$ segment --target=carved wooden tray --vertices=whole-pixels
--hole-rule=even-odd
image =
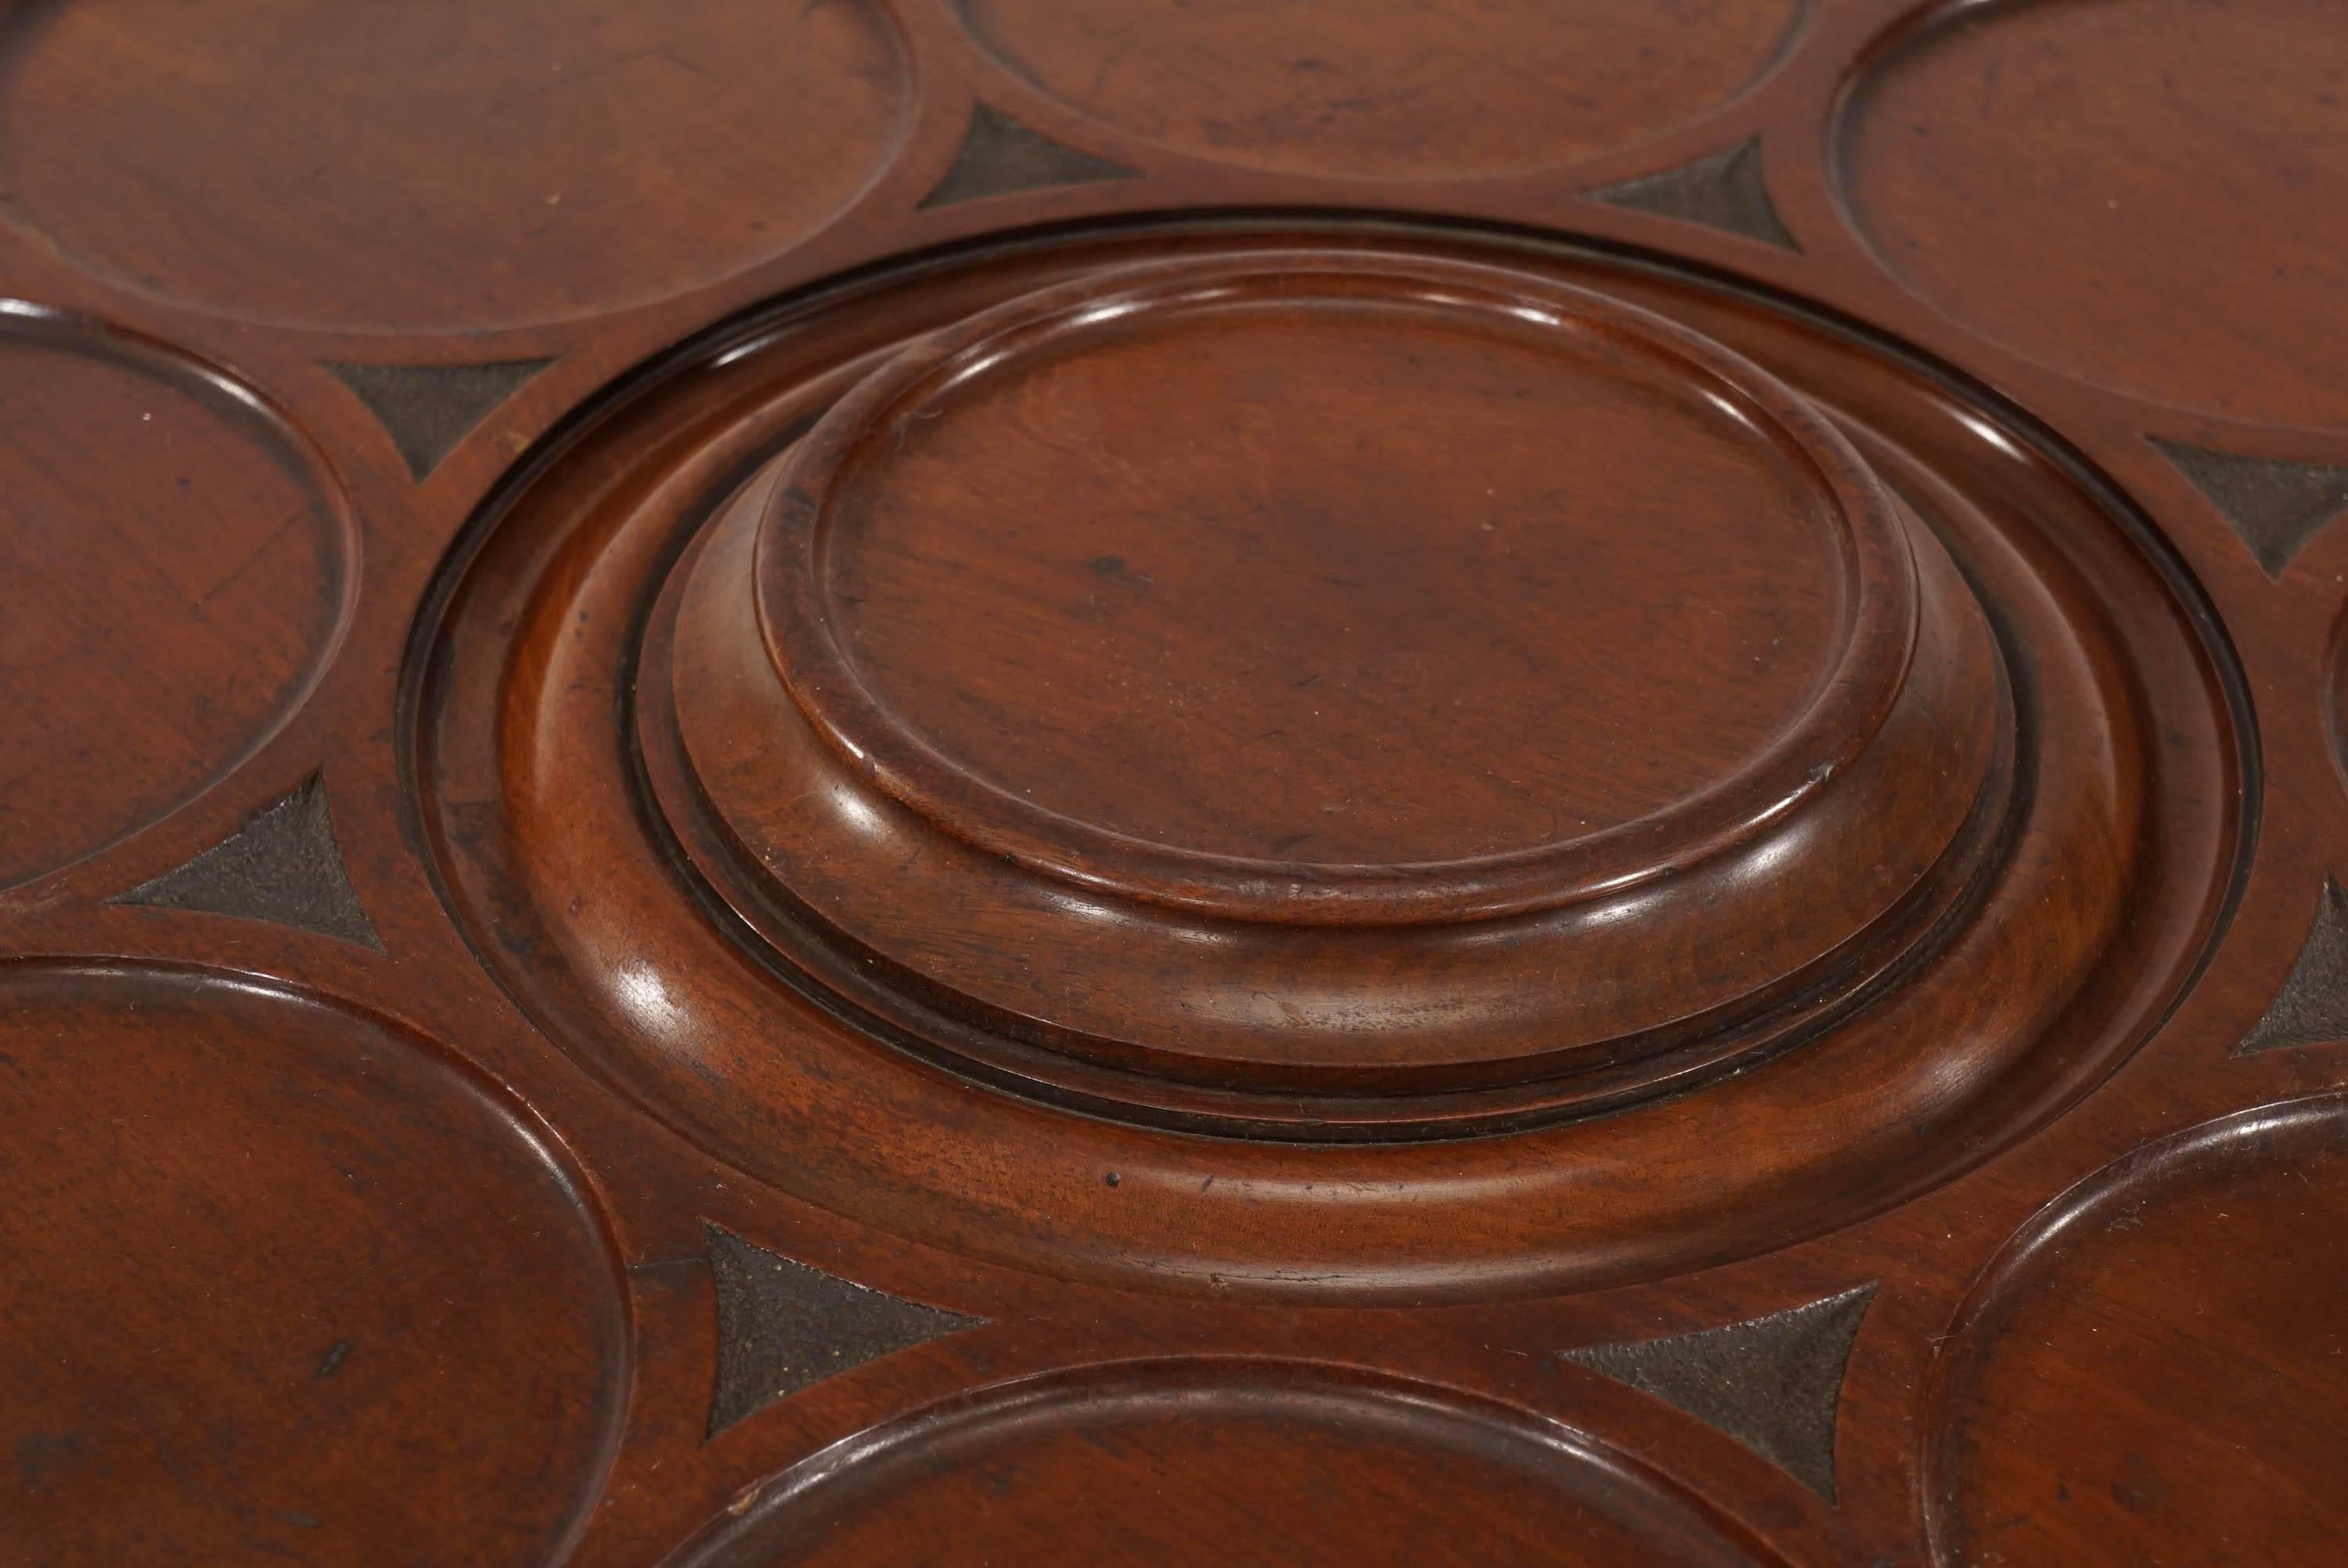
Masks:
[[[2348,28],[2332,0],[1676,0],[1676,4],[945,0],[412,5],[36,0],[0,14],[0,1552],[5,1563],[927,1564],[2237,1565],[2348,1562]]]

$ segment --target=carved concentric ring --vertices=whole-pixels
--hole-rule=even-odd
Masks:
[[[1074,1276],[1166,1289],[1425,1299],[1654,1276],[1788,1241],[1901,1200],[2029,1131],[2097,1081],[2165,1014],[2217,928],[2239,842],[2238,767],[2224,659],[2192,589],[2127,511],[2039,432],[1900,352],[1789,303],[1666,268],[1571,249],[1409,231],[1201,229],[1021,246],[787,304],[638,378],[508,487],[450,571],[409,689],[422,817],[453,907],[485,959],[549,1031],[695,1140],[766,1181],[911,1236]],[[1810,866],[1788,888],[1881,862],[1938,890],[1830,963],[1673,1030],[1633,1013],[1612,1033],[1488,1030],[1481,1054],[1425,1033],[1401,1044],[1262,1021],[1252,1034],[1152,1035],[1167,1010],[1117,1017],[1110,971],[1086,979],[1083,929],[1169,932],[1186,917],[995,855],[997,873],[1055,900],[1021,946],[987,930],[981,868],[914,836],[937,825],[829,740],[802,744],[808,715],[774,665],[797,656],[755,610],[759,529],[788,513],[794,445],[911,339],[1048,286],[1102,277],[1145,245],[1212,273],[1279,251],[1374,251],[1401,273],[1498,264],[1537,291],[1584,289],[1722,343],[1830,419],[1912,542],[1921,611],[1952,630],[1920,636],[1900,689],[1952,737],[1962,810],[1957,822],[1869,807],[1849,829],[1773,847]],[[1475,919],[1324,927],[1253,922],[1280,941],[1488,943],[1498,976],[1522,931]],[[1258,994],[1229,915],[1202,926],[1194,983],[1156,962],[1128,972],[1138,998],[1187,983],[1229,997]],[[1074,1011],[1044,1023],[1005,987],[1001,954],[1067,979]],[[789,814],[809,794],[870,814],[871,856]],[[1701,979],[1715,960],[1670,919],[1643,927],[1651,959]],[[1519,1020],[1591,1001],[1588,988],[1541,989],[1549,959],[1519,974]],[[1693,538],[1740,525],[1741,479],[1686,516]],[[953,917],[900,941],[927,907],[966,915],[964,960],[952,961]],[[1971,621],[1982,647],[1963,658],[1920,651]],[[941,877],[928,901],[879,892],[897,874]],[[1969,845],[1950,879],[1931,875],[1941,843]],[[964,600],[973,630],[1004,612],[984,595]],[[1370,415],[1395,406],[1375,384],[1358,394]],[[1903,807],[1932,794],[1909,767]],[[1365,1010],[1387,994],[1350,977]],[[834,772],[792,783],[818,753]]]
[[[1647,869],[1661,839],[1683,866],[1725,850],[1849,766],[1889,720],[1918,639],[1920,588],[1896,505],[1824,419],[1756,371],[1691,333],[1521,273],[1343,251],[1267,255],[1206,271],[1179,263],[1077,282],[1009,302],[907,350],[858,385],[788,456],[758,535],[759,617],[776,671],[819,733],[902,803],[980,845],[1083,887],[1232,919],[1382,924],[1494,917],[1589,899]],[[1241,397],[1251,328],[1285,354],[1278,384],[1258,392],[1262,447],[1240,447],[1261,473],[1277,460],[1309,471],[1330,505],[1363,503],[1342,489],[1348,467],[1376,484],[1425,482],[1433,451],[1365,462],[1363,437],[1398,442],[1406,427],[1348,425],[1306,462],[1271,448],[1302,442],[1342,374],[1375,375],[1369,354],[1392,343],[1416,391],[1410,422],[1483,483],[1490,510],[1478,521],[1431,500],[1419,513],[1429,532],[1496,532],[1512,511],[1493,485],[1510,443],[1562,446],[1581,434],[1541,396],[1544,374],[1581,395],[1569,410],[1583,426],[1601,422],[1592,384],[1618,378],[1640,402],[1632,419],[1581,435],[1591,441],[1651,435],[1653,496],[1610,526],[1665,535],[1668,521],[1701,508],[1706,464],[1752,482],[1746,525],[1715,547],[1817,559],[1787,597],[1821,601],[1808,619],[1742,600],[1700,606],[1709,620],[1744,616],[1738,643],[1799,641],[1751,658],[1730,690],[1675,693],[1750,753],[1652,759],[1619,747],[1595,825],[1526,806],[1549,833],[1495,834],[1486,801],[1447,802],[1445,821],[1412,822],[1387,800],[1375,825],[1275,815],[1241,826],[1241,798],[1183,811],[1218,781],[1183,773],[1180,745],[1149,760],[1176,782],[1145,810],[1062,784],[1074,751],[1026,761],[1051,741],[1039,713],[993,730],[967,716],[982,697],[891,681],[891,643],[938,610],[926,598],[875,604],[912,556],[984,527],[985,500],[953,495],[953,472],[919,473],[904,450],[928,423],[997,421],[963,439],[1003,449],[1048,416],[1046,378],[1091,377],[1065,394],[1088,417],[1120,389],[1216,352],[1233,363],[1217,390]],[[1303,497],[1285,485],[1227,498],[1196,470],[1208,436],[1234,437],[1229,405],[1207,407],[1193,430],[1100,437],[1119,461],[1168,463],[1181,477],[1101,490],[1071,510],[1086,537],[1100,538],[1100,517],[1138,512],[1160,558],[1188,543],[1164,537],[1217,511],[1256,514]],[[1571,534],[1572,496],[1537,496],[1518,569],[1548,593],[1531,607],[1480,606],[1564,622],[1575,648],[1618,646],[1614,628],[1587,624],[1600,602],[1635,585],[1607,579],[1582,598],[1526,554]],[[1307,766],[1333,794],[1375,792],[1379,751],[1434,739],[1388,710],[1353,758],[1301,758],[1285,726],[1264,763]],[[1498,431],[1479,402],[1446,419],[1439,377],[1491,374],[1492,340],[1513,329],[1504,370],[1534,415]],[[1027,538],[1098,459],[1056,430],[1012,528]],[[1437,562],[1420,550],[1391,600],[1344,616],[1400,639]],[[1243,579],[1286,583],[1274,562],[1251,558],[1231,578],[1204,582],[1190,613],[1241,612]],[[1226,691],[1223,721],[1301,720],[1346,693],[1318,692],[1260,713]],[[1577,710],[1550,720],[1550,739],[1620,733],[1624,716]],[[1638,581],[1674,604],[1709,583],[1657,581],[1663,564],[1641,558]],[[1596,794],[1578,773],[1533,778],[1530,794]],[[1570,666],[1538,670],[1568,696],[1600,684]],[[1760,578],[1751,561],[1700,562],[1704,579]],[[1149,812],[1171,815],[1198,845],[1159,842]],[[1464,828],[1501,847],[1449,858]],[[1135,574],[1123,556],[1086,561],[1099,577]],[[1364,540],[1329,563],[1370,569]],[[903,542],[881,535],[891,523],[937,532]],[[1674,623],[1663,634],[1684,649],[1696,629]],[[1463,668],[1454,691],[1498,672]],[[1529,774],[1534,758],[1486,759]],[[1605,565],[1583,550],[1571,559],[1586,572]],[[1048,652],[1021,646],[1022,669]]]
[[[639,688],[646,776],[697,869],[796,962],[971,1063],[1173,1122],[1238,1124],[1299,1137],[1488,1128],[1753,1060],[1818,1024],[1859,973],[1912,959],[1993,861],[2013,811],[2013,730],[2003,662],[1943,551],[1822,417],[1752,365],[1661,320],[1521,272],[1326,248],[1112,272],[1024,297],[912,346],[867,378],[778,465],[765,507],[732,510],[653,616]],[[1641,743],[1662,703],[1678,704],[1694,743]],[[1662,927],[1702,966],[1643,963],[1637,948]],[[1651,672],[1667,656],[1724,677],[1716,692]],[[1105,416],[1138,388],[1179,387],[1167,401]],[[1221,622],[1234,634],[1194,642],[1182,629]]]

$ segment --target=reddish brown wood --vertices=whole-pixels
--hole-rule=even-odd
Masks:
[[[2348,432],[2338,396],[2348,35],[2323,0],[1693,0],[1673,5],[1033,5],[1009,0],[450,7],[39,0],[0,17],[0,1564],[263,1562],[623,1565],[1537,1562],[1891,1568],[2338,1561],[2348,982]]]

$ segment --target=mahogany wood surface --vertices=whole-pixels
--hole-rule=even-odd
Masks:
[[[0,11],[0,1564],[262,1563],[505,1568],[1487,1563],[1810,1568],[2334,1564],[2348,1549],[2348,19],[2331,0],[1101,0],[421,4],[23,0]]]

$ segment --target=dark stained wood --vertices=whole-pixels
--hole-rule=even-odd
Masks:
[[[0,20],[0,1564],[767,1565],[1540,1563],[1928,1568],[2341,1562],[2348,879],[2347,31],[2326,0],[1682,0],[1650,6],[887,0],[458,7],[35,0]]]

